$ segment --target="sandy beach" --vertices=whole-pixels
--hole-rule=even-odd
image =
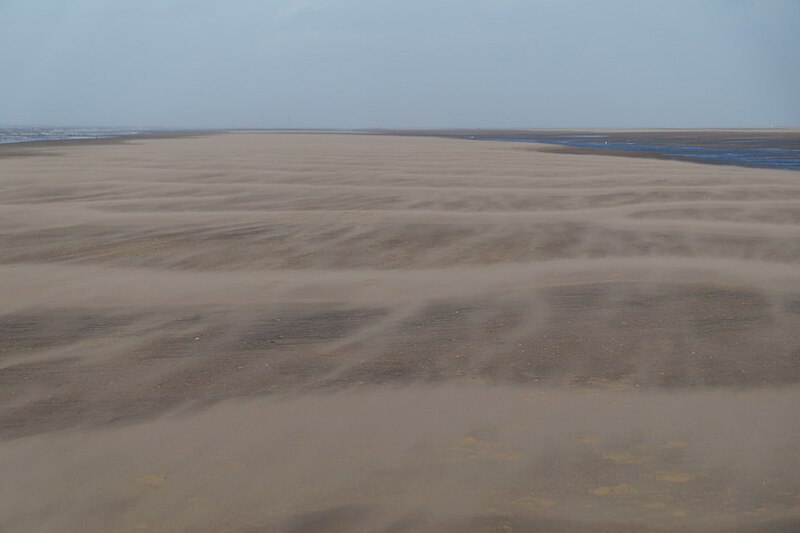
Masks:
[[[543,145],[386,135],[233,133],[166,138],[0,146],[0,531],[7,532],[494,532],[797,532],[800,525],[800,173],[627,157],[558,153]]]

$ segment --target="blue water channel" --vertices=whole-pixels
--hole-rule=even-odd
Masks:
[[[578,148],[627,151],[648,153],[679,160],[734,165],[752,167],[800,170],[800,150],[768,146],[771,140],[762,138],[722,140],[710,147],[706,141],[703,146],[655,144],[636,140],[620,140],[599,135],[570,135],[522,137],[504,137],[470,136],[475,139],[514,142],[545,143]]]

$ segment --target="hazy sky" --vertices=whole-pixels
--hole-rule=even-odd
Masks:
[[[0,0],[0,124],[196,127],[333,128],[398,127],[686,127],[800,125],[800,0],[160,0]]]

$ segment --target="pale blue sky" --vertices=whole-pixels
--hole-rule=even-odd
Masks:
[[[294,128],[443,127],[708,127],[800,125],[800,0],[156,0],[0,0],[0,124],[43,125]]]

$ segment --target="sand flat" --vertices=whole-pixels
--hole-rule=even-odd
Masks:
[[[796,531],[800,526],[800,192],[800,173],[631,158],[554,153],[537,145],[375,135],[235,133],[174,138],[0,147],[0,531],[381,531]]]

